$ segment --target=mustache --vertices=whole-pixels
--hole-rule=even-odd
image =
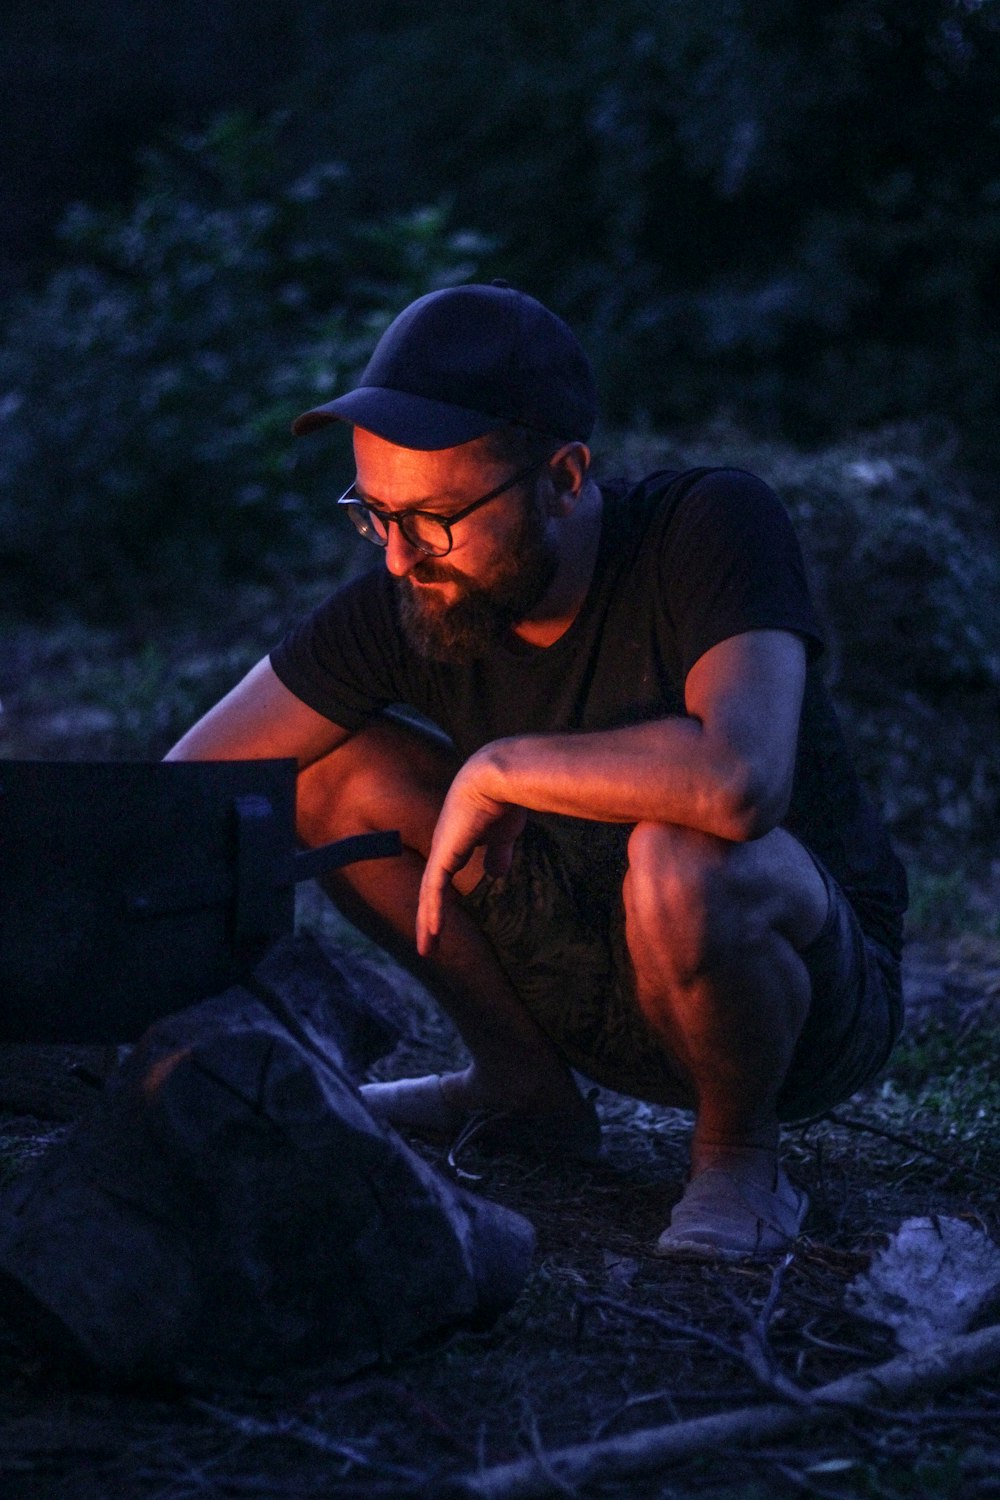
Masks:
[[[464,575],[452,566],[434,559],[428,559],[415,565],[411,570],[410,577],[419,582],[429,583],[436,582],[453,582],[460,583],[465,582]]]

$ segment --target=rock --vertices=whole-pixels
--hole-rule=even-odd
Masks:
[[[363,999],[369,979],[347,959],[300,940],[287,940],[259,966],[251,989],[239,986],[155,1024],[111,1079],[95,1107],[48,1154],[0,1193],[0,1311],[58,1358],[112,1382],[254,1383],[289,1366],[320,1364],[330,1375],[343,1375],[398,1354],[422,1335],[457,1321],[492,1317],[516,1297],[530,1266],[535,1236],[527,1220],[461,1190],[432,1169],[367,1112],[344,1059],[356,1066],[386,1040],[386,1023]]]
[[[917,1352],[934,1340],[968,1331],[1000,1305],[1000,1250],[983,1231],[962,1220],[934,1215],[907,1219],[865,1272],[856,1277],[845,1290],[845,1306],[867,1320],[894,1328],[900,1348]]]

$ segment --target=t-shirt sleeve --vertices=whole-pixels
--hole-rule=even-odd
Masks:
[[[662,594],[675,630],[683,679],[703,653],[727,638],[753,630],[774,629],[793,631],[803,637],[811,660],[824,649],[821,629],[811,600],[801,550],[785,508],[767,483],[739,470],[715,470],[700,475],[672,509],[665,528],[660,551]]]
[[[384,584],[384,569],[368,571],[344,586],[295,625],[270,653],[270,664],[281,682],[307,705],[349,731],[357,730],[390,703],[402,700],[397,641],[391,618],[391,602]]]

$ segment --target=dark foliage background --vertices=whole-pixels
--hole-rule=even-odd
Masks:
[[[220,107],[288,111],[278,170],[287,180],[322,160],[344,163],[350,185],[334,217],[382,218],[447,200],[458,222],[493,238],[505,272],[550,301],[582,328],[599,363],[609,414],[619,421],[698,421],[718,406],[806,439],[930,410],[954,418],[973,440],[989,442],[997,404],[1000,153],[996,84],[1000,62],[1000,11],[993,0],[712,0],[617,0],[601,7],[574,0],[456,6],[453,0],[385,0],[360,6],[340,0],[271,1],[141,0],[126,6],[102,0],[7,0],[0,74],[7,274],[32,286],[66,253],[49,239],[68,199],[125,203],[137,185],[135,150],[175,122],[199,128]],[[338,295],[335,263],[328,271],[328,298]]]
[[[291,441],[290,417],[350,381],[383,324],[412,297],[433,286],[499,273],[544,298],[575,324],[599,368],[609,462],[721,457],[766,471],[794,511],[832,628],[831,666],[866,763],[900,830],[949,829],[986,842],[999,810],[1000,568],[996,538],[1000,378],[1000,7],[995,0],[647,0],[451,3],[202,0],[7,0],[0,23],[1,267],[9,290],[0,323],[0,612],[35,629],[70,620],[144,639],[199,622],[212,631],[249,586],[290,597],[303,578],[333,580],[351,563],[327,502],[350,475],[346,446]]]

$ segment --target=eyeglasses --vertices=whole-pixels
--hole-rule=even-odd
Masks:
[[[390,522],[397,524],[404,539],[413,547],[431,556],[445,556],[453,547],[452,526],[479,508],[512,488],[548,463],[548,455],[517,472],[500,485],[463,508],[447,516],[419,509],[403,509],[392,512],[379,508],[356,493],[353,483],[336,503],[346,507],[353,523],[360,534],[375,545],[385,549],[388,543]]]

